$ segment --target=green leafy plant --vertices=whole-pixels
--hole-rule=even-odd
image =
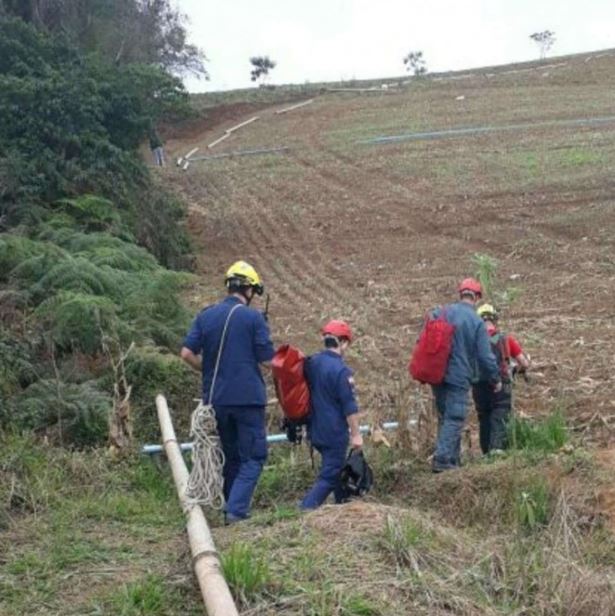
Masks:
[[[540,480],[520,490],[517,496],[517,519],[520,527],[526,530],[533,531],[542,526],[544,526],[548,523],[550,515],[550,497],[548,487],[544,481]]]
[[[60,209],[86,231],[106,231],[113,232],[121,226],[121,220],[120,213],[111,201],[95,195],[86,194],[75,198],[66,198],[58,200],[57,205]]]
[[[108,414],[112,405],[109,395],[99,390],[95,383],[87,382],[79,384],[67,383],[52,379],[44,379],[34,383],[12,401],[12,424],[18,427],[46,432],[62,444],[72,444],[78,446],[86,446],[100,444],[107,438]]]
[[[491,297],[493,290],[498,264],[496,259],[486,254],[476,253],[472,257],[472,263],[475,268],[475,274],[482,286],[484,297]]]
[[[521,287],[506,287],[502,288],[498,283],[497,272],[499,264],[497,260],[489,255],[480,253],[475,253],[472,257],[472,263],[475,269],[475,276],[480,282],[483,289],[483,298],[496,303],[497,307],[501,308],[509,306],[518,299],[522,292]]]

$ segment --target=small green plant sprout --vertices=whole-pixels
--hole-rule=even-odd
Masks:
[[[243,543],[233,543],[229,549],[222,556],[222,567],[224,576],[236,599],[244,604],[248,604],[259,596],[270,581],[270,572],[266,561],[255,553],[252,547]]]
[[[502,288],[498,285],[497,272],[499,264],[498,260],[488,254],[476,253],[472,257],[472,264],[475,270],[475,276],[480,282],[483,289],[483,297],[491,299],[499,308],[507,307],[514,303],[521,294],[522,289],[518,287],[508,287]]]
[[[493,295],[496,303],[500,308],[508,307],[516,301],[522,293],[522,289],[518,287],[508,287],[502,291],[494,291]]]
[[[475,275],[478,279],[483,289],[483,297],[492,297],[493,288],[495,283],[495,279],[498,265],[498,261],[494,258],[486,254],[476,253],[472,256],[472,263],[475,268]]]
[[[529,531],[533,531],[540,527],[545,526],[549,520],[549,494],[548,489],[545,483],[540,481],[519,492],[517,502],[517,518],[520,527]]]

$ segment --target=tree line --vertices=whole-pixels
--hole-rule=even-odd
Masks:
[[[191,114],[188,95],[177,73],[184,71],[204,72],[202,52],[186,43],[185,21],[166,0],[0,0],[0,429],[32,429],[65,444],[82,445],[104,443],[113,411],[125,411],[126,383],[131,384],[133,411],[148,417],[154,388],[161,386],[181,394],[191,376],[172,356],[189,319],[179,300],[179,292],[191,275],[181,271],[190,263],[188,239],[183,227],[184,207],[160,186],[137,151],[157,122]]]

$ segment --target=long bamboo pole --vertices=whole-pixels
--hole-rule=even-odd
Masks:
[[[200,506],[187,505],[185,495],[189,474],[181,453],[176,437],[166,400],[163,395],[157,395],[156,404],[164,448],[169,462],[180,502],[187,517],[187,529],[194,567],[208,616],[238,616],[238,612],[221,571],[218,555],[206,519]]]
[[[260,119],[260,117],[259,116],[255,116],[245,121],[226,130],[225,132],[230,134],[241,128],[250,124]]]
[[[275,114],[283,114],[310,104],[314,102],[314,99],[310,99],[290,106],[285,108],[281,109],[275,111]]]

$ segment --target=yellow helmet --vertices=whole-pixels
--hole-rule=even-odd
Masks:
[[[225,277],[225,284],[228,288],[235,287],[239,288],[244,287],[252,287],[257,295],[262,295],[264,288],[259,275],[251,265],[244,261],[236,261],[227,271]]]
[[[493,321],[497,320],[498,314],[496,309],[490,304],[483,304],[478,308],[477,313],[481,318],[486,319],[493,320]]]

